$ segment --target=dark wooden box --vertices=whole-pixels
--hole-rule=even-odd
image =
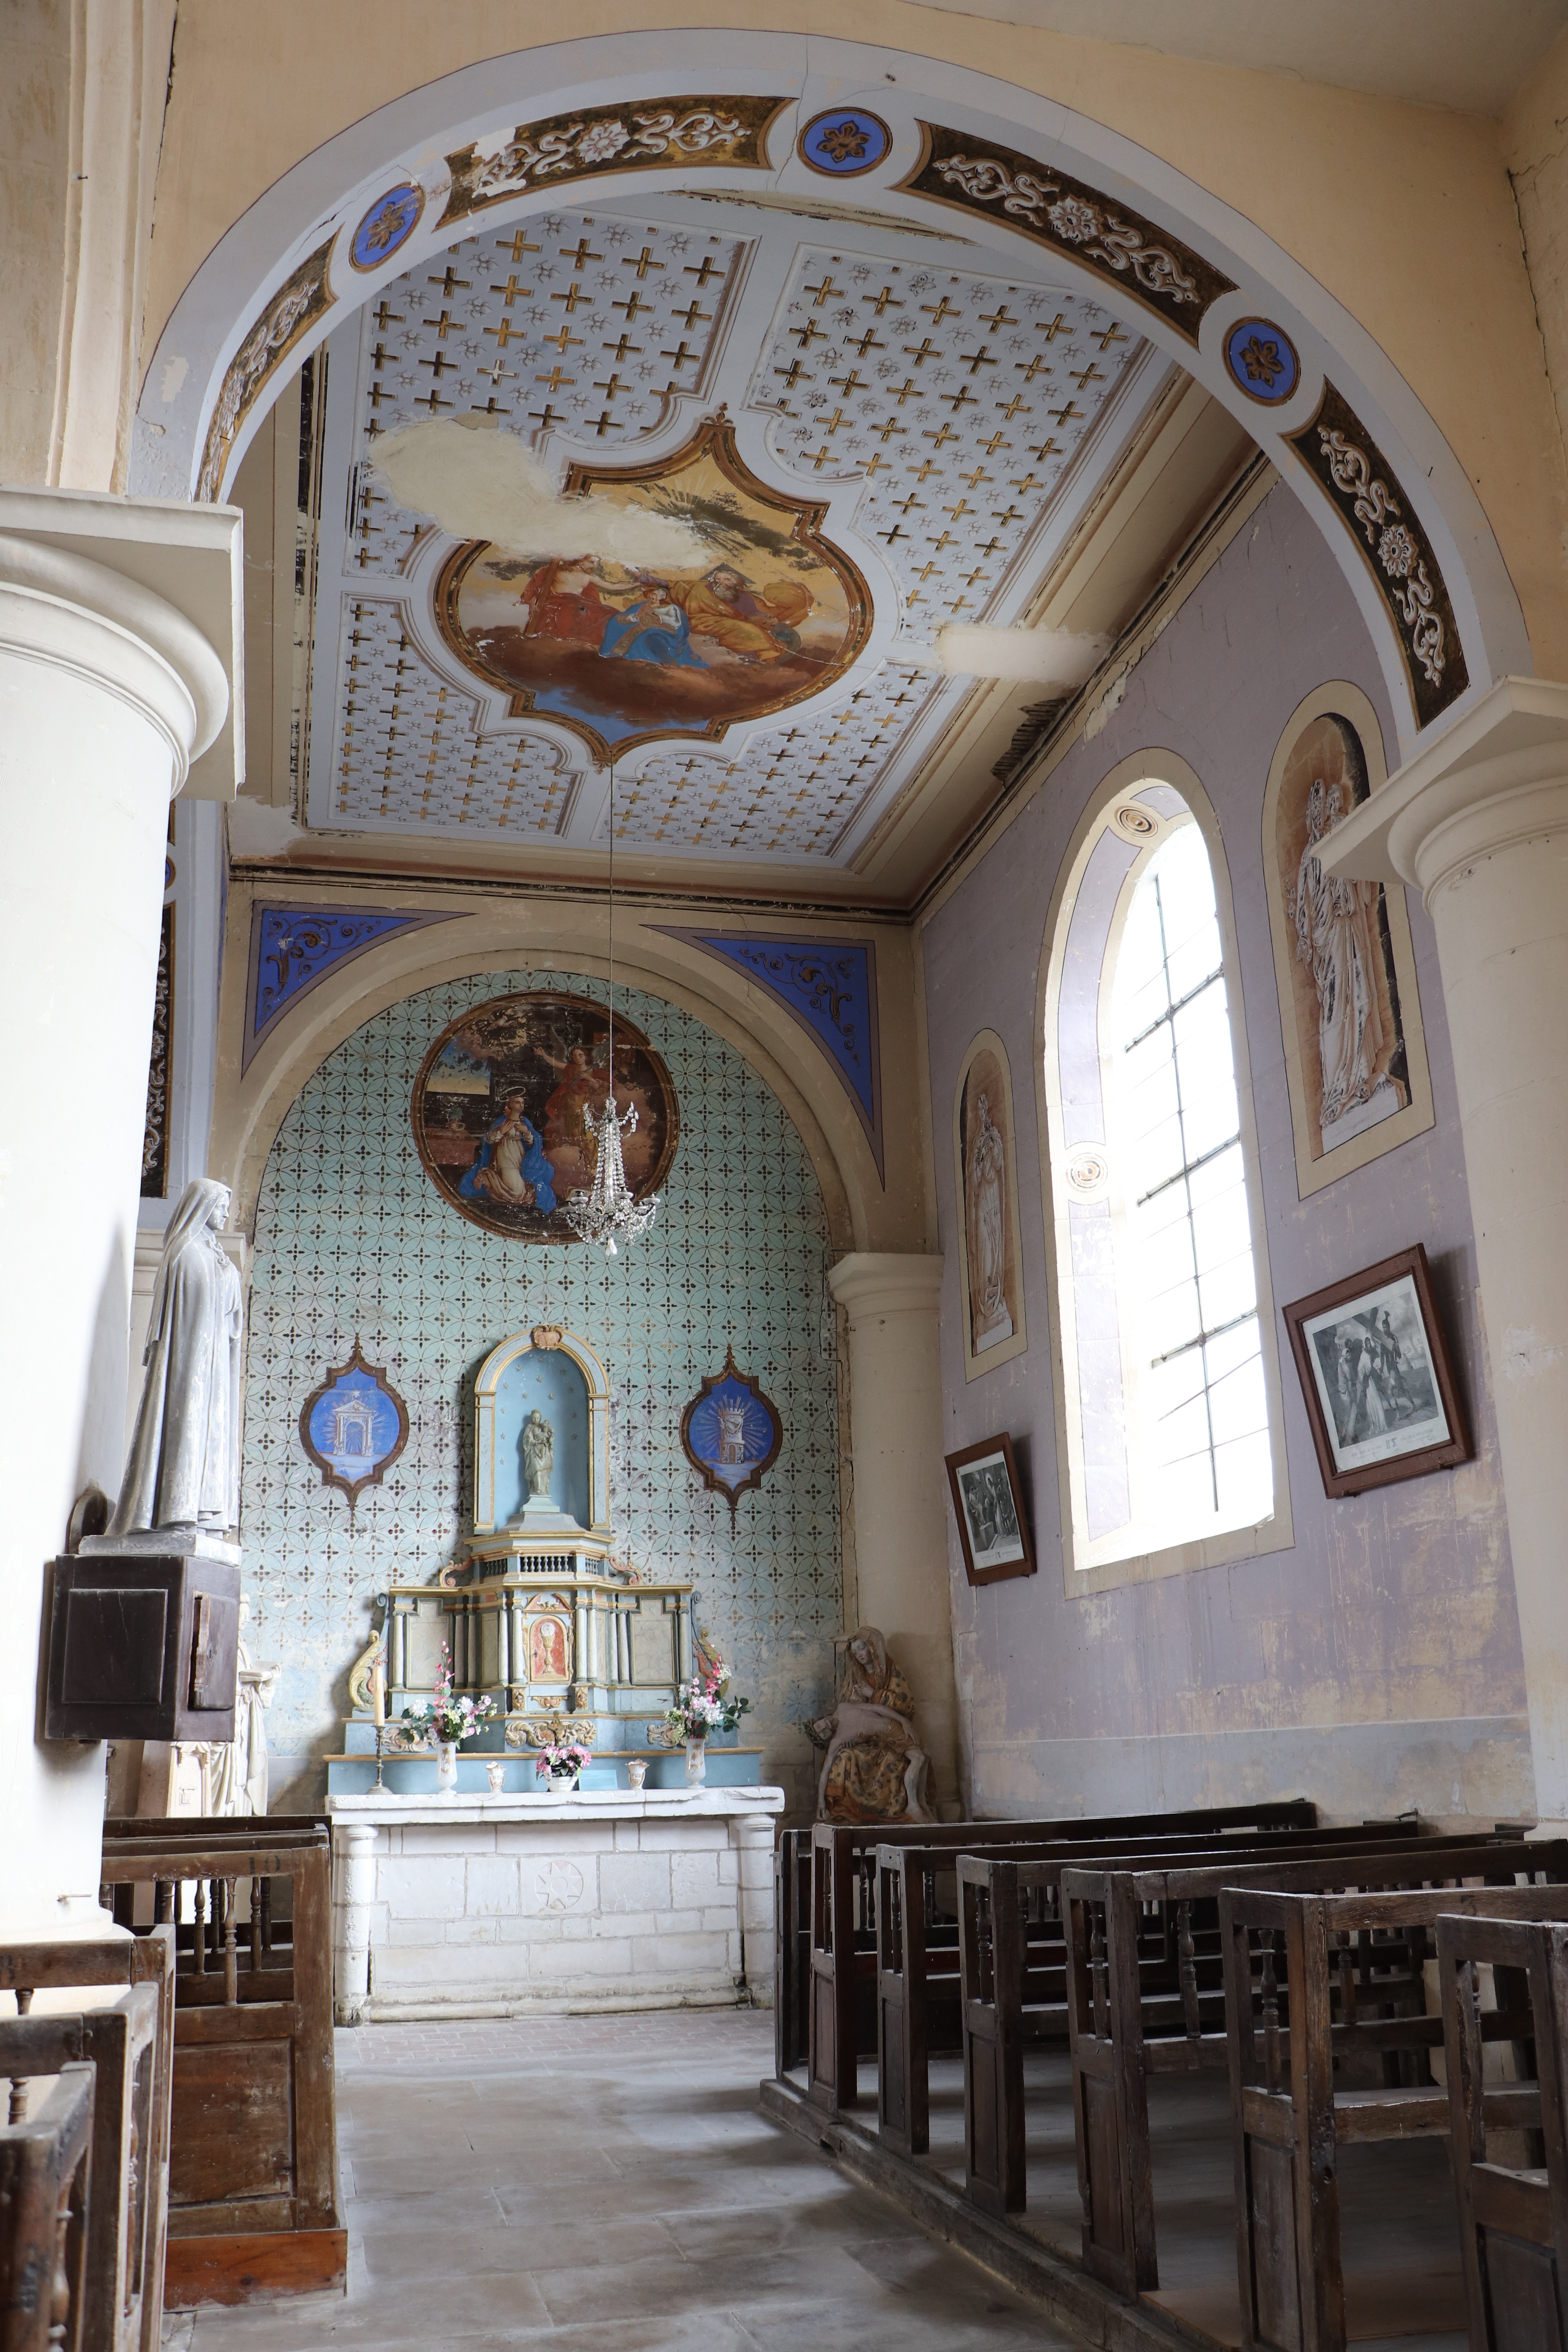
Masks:
[[[48,1738],[226,1742],[234,1738],[240,1588],[239,1568],[203,1557],[100,1551],[61,1558],[53,1562],[45,1732]]]

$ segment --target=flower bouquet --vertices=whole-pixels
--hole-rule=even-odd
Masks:
[[[485,1719],[495,1713],[495,1700],[487,1694],[476,1699],[454,1692],[450,1654],[447,1643],[441,1643],[434,1698],[404,1709],[395,1729],[400,1743],[405,1749],[423,1749],[432,1746],[437,1749],[437,1790],[447,1794],[456,1790],[456,1751],[458,1744],[471,1737]]]
[[[666,1712],[665,1719],[683,1737],[686,1747],[686,1776],[689,1786],[704,1782],[706,1776],[706,1741],[710,1732],[732,1730],[751,1706],[749,1698],[730,1694],[728,1675],[722,1659],[715,1656],[689,1682],[679,1685],[675,1702]]]
[[[576,1787],[580,1772],[592,1761],[592,1751],[576,1742],[548,1744],[540,1750],[536,1761],[536,1773],[541,1776],[549,1775],[552,1792]]]

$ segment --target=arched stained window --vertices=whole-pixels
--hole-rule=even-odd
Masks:
[[[1143,779],[1110,795],[1087,824],[1053,928],[1047,993],[1046,1072],[1066,1481],[1072,1501],[1069,1577],[1110,1584],[1289,1542],[1271,1314],[1257,1237],[1261,1229],[1228,912],[1207,836],[1190,800],[1169,783]]]

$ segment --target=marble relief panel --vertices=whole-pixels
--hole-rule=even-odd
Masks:
[[[673,1006],[633,989],[616,999],[667,1066],[681,1107],[681,1136],[654,1231],[613,1267],[588,1247],[532,1248],[458,1214],[422,1167],[409,1116],[415,1079],[433,1042],[466,1012],[500,994],[554,989],[604,1002],[602,982],[551,970],[484,974],[419,993],[377,1015],[325,1059],[288,1112],[270,1153],[257,1207],[241,1496],[246,1571],[262,1650],[285,1668],[269,1724],[278,1806],[315,1798],[322,1757],[338,1745],[349,1665],[363,1644],[373,1596],[393,1580],[426,1580],[455,1555],[470,1472],[471,1376],[496,1339],[534,1319],[584,1332],[608,1365],[613,1388],[612,1491],[622,1554],[646,1571],[693,1579],[698,1621],[755,1701],[765,1778],[777,1780],[807,1761],[795,1719],[821,1712],[831,1686],[831,1638],[842,1630],[837,1341],[825,1276],[831,1249],[821,1194],[802,1141],[778,1101],[727,1044]],[[382,1484],[361,1494],[353,1517],[300,1448],[298,1413],[327,1365],[343,1363],[357,1339],[408,1403],[409,1441]],[[680,1449],[681,1412],[730,1345],[774,1402],[785,1431],[778,1463],[733,1522],[723,1496],[706,1490]]]

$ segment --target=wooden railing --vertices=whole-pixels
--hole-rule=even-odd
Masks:
[[[140,1937],[155,1927],[172,1929],[175,1948],[169,2231],[164,2296],[173,2308],[207,2302],[237,2304],[343,2284],[347,2244],[337,2194],[331,1994],[331,1855],[326,1824],[302,1819],[111,1822],[105,1831],[103,1877],[116,1921]]]
[[[29,2098],[13,2087],[12,2106],[23,2108],[0,2127],[0,2352],[88,2352],[89,2340],[83,2332],[89,2184],[96,2070],[91,2063],[70,2063]]]

